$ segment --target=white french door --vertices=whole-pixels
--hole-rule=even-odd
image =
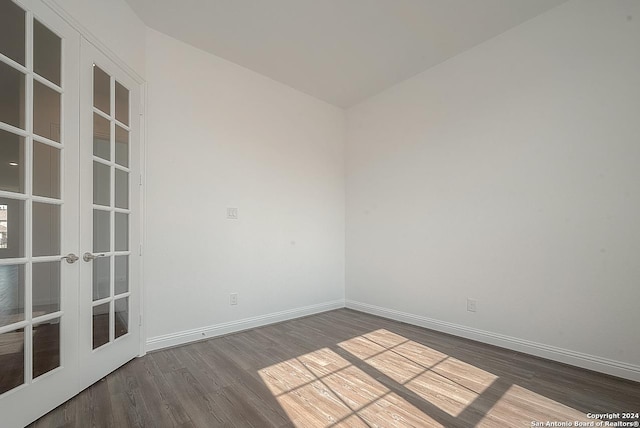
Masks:
[[[22,426],[76,393],[78,354],[78,293],[79,275],[78,264],[67,263],[61,258],[66,254],[77,253],[79,236],[78,218],[79,210],[79,144],[77,120],[79,116],[78,88],[79,35],[40,1],[25,0],[20,2],[0,1],[0,26],[4,35],[0,39],[0,419],[1,426]]]
[[[139,85],[90,45],[70,26],[40,0],[0,0],[0,426],[5,427],[22,427],[46,413],[140,353],[139,258],[137,248],[140,242],[139,189]]]
[[[81,43],[80,103],[81,107],[80,134],[80,207],[82,261],[80,268],[80,322],[79,341],[81,377],[85,387],[140,354],[140,299],[138,283],[139,274],[140,212],[139,185],[140,181],[139,130],[140,117],[139,113],[140,97],[139,85],[92,45],[83,39]]]

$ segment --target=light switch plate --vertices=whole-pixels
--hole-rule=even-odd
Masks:
[[[238,208],[227,208],[227,219],[238,219]]]

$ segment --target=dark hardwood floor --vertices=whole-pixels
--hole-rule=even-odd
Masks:
[[[343,309],[152,353],[129,363],[34,423],[31,427],[300,427],[359,426],[530,427],[535,422],[594,421],[586,417],[587,413],[640,411],[640,384],[357,312]]]

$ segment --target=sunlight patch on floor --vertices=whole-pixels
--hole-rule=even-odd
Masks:
[[[427,371],[421,374],[404,385],[410,390],[425,400],[445,411],[452,416],[457,416],[469,405],[477,398],[478,394],[463,387],[436,373]]]
[[[386,348],[362,336],[358,336],[338,344],[339,347],[347,351],[359,359],[364,361],[374,356],[386,351]]]
[[[259,370],[259,375],[286,413],[294,425],[303,427],[368,426],[402,427],[406,426],[437,427],[457,423],[471,422],[483,426],[510,425],[522,423],[530,427],[533,415],[540,415],[540,408],[552,420],[586,420],[584,414],[519,386],[500,383],[498,376],[392,332],[381,329],[338,343],[335,349],[323,348]]]
[[[384,330],[378,330],[338,344],[337,345],[351,353],[397,383],[402,385],[423,399],[443,410],[452,416],[457,416],[497,379],[497,376],[451,357],[443,353],[394,333]]]
[[[498,377],[473,365],[464,362],[452,357],[444,360],[438,364],[433,366],[432,370],[436,373],[474,392],[479,394],[485,391]]]
[[[347,360],[341,357],[334,352],[327,348],[322,349],[297,357],[298,361],[303,364],[305,368],[317,377],[320,377],[334,373],[351,365]]]
[[[491,409],[478,425],[480,427],[490,427],[510,425],[511,426],[532,426],[533,421],[545,423],[548,421],[553,422],[571,422],[575,425],[575,421],[586,422],[594,422],[593,419],[588,419],[584,413],[544,396],[517,385],[511,385],[507,391]]]
[[[375,402],[389,393],[389,389],[384,386],[331,350],[325,348],[271,366],[260,370],[259,375],[292,421],[298,426],[367,426],[358,414],[358,410]]]

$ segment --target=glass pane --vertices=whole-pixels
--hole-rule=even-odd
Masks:
[[[48,256],[60,254],[60,206],[45,203],[33,202],[33,256]]]
[[[0,121],[18,128],[25,129],[25,75],[7,64],[0,62],[0,98]]]
[[[106,252],[110,251],[110,214],[108,211],[94,210],[93,213],[93,252]]]
[[[129,167],[129,132],[117,125],[116,124],[115,141],[116,139],[115,156],[115,162],[120,165],[125,167]]]
[[[110,265],[111,257],[101,257],[93,260],[92,264],[93,268],[93,301],[99,300],[110,296]]]
[[[115,116],[117,120],[124,124],[128,126],[129,124],[129,91],[122,85],[116,81],[115,84]]]
[[[94,106],[110,116],[110,76],[97,66],[94,65]]]
[[[25,269],[24,265],[0,265],[0,327],[25,320]]]
[[[8,391],[24,383],[24,328],[6,333],[0,335],[0,342],[2,345],[2,352],[0,352],[0,365],[1,369],[0,382],[0,394]]]
[[[0,190],[22,193],[24,193],[24,158],[24,138],[0,129]]]
[[[33,177],[33,195],[55,198],[60,198],[60,150],[56,148],[34,141],[33,154],[34,158]]]
[[[128,262],[129,256],[126,255],[122,256],[115,256],[115,293],[116,295],[128,292],[129,290],[129,281]]]
[[[93,154],[98,157],[108,160],[110,160],[110,122],[106,119],[95,113],[94,112],[93,150]]]
[[[60,317],[56,319],[33,325],[33,379],[52,370],[60,366]]]
[[[129,174],[116,168],[115,173],[115,206],[118,208],[129,209],[129,182],[128,178]]]
[[[0,4],[0,53],[25,66],[25,12],[13,2],[9,1],[2,1]]]
[[[0,198],[0,259],[24,257],[25,251],[24,209],[24,201],[15,200],[6,198]]]
[[[110,303],[104,303],[93,308],[93,350],[109,342],[109,313]]]
[[[60,143],[60,127],[61,105],[61,97],[59,93],[48,87],[36,81],[33,82],[34,97],[33,114],[34,114],[33,121],[34,133],[41,136]]]
[[[114,323],[115,339],[128,333],[128,317],[129,316],[128,303],[129,297],[124,298],[115,301],[115,310]]]
[[[60,266],[60,262],[56,261],[54,262],[34,263],[32,268],[33,294],[33,317],[41,316],[50,313],[56,312],[60,310],[60,285],[61,279]]]
[[[61,83],[61,39],[37,20],[34,20],[33,37],[33,61],[34,72],[59,86]]]
[[[128,251],[128,214],[120,213],[115,213],[115,251]]]
[[[110,167],[101,163],[94,161],[93,164],[93,204],[99,205],[110,206]]]

